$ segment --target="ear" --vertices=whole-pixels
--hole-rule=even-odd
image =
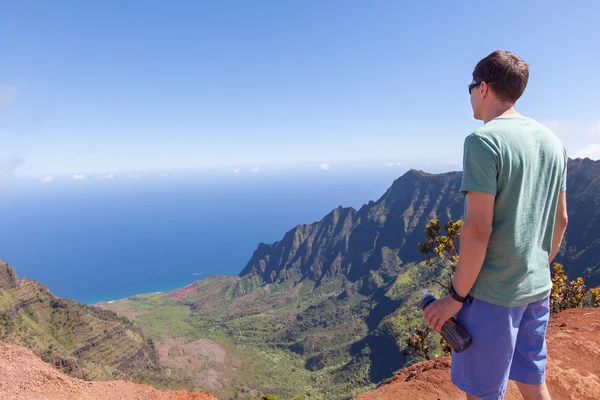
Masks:
[[[491,89],[487,83],[488,82],[483,81],[479,87],[480,93],[481,93],[481,97],[482,99],[484,98],[490,93]]]

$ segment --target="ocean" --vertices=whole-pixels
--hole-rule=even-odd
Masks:
[[[237,174],[206,176],[200,174],[158,175],[134,179],[118,174],[112,179],[86,179],[77,181],[65,178],[46,183],[30,180],[6,182],[1,185],[0,208],[0,259],[12,265],[19,276],[33,279],[46,285],[54,294],[89,304],[122,298],[141,293],[173,290],[213,274],[238,274],[245,266],[259,242],[274,243],[296,225],[318,221],[338,205],[358,208],[371,200],[377,200],[400,174],[398,169],[384,171],[341,173],[326,171],[302,174]]]

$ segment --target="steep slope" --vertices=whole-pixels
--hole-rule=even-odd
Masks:
[[[280,282],[292,277],[296,280],[305,278],[320,283],[324,278],[342,276],[352,281],[363,278],[372,270],[380,270],[384,275],[391,271],[381,270],[385,260],[392,258],[394,266],[401,263],[398,253],[402,252],[402,260],[410,262],[420,259],[417,243],[422,240],[425,225],[431,218],[436,217],[447,220],[451,217],[459,218],[463,211],[462,196],[459,191],[461,175],[456,172],[434,175],[415,170],[411,170],[397,180],[378,201],[369,203],[357,211],[351,208],[337,208],[320,221],[309,225],[299,225],[285,234],[282,240],[270,245],[261,243],[239,276],[249,278],[260,277],[262,282]]]
[[[567,273],[571,276],[584,276],[590,287],[600,286],[600,161],[593,161],[587,158],[583,159],[570,160],[568,165],[567,194],[567,202],[569,221],[564,245],[558,260],[565,265]]]
[[[160,374],[157,355],[152,343],[146,340],[139,328],[129,320],[112,312],[88,306],[52,295],[45,286],[28,279],[19,279],[13,269],[5,263],[0,262],[0,340],[19,344],[32,349],[35,353],[46,361],[60,368],[65,372],[77,377],[88,379],[128,378],[137,379],[159,378]]]
[[[4,400],[103,400],[218,400],[213,396],[206,393],[184,391],[158,390],[149,386],[141,385],[126,381],[88,382],[67,376],[41,360],[28,349],[12,344],[0,343],[0,393],[0,397]]]
[[[596,400],[600,391],[600,365],[598,361],[600,354],[600,309],[569,309],[551,318],[547,334],[549,361],[547,372],[547,383],[551,396],[556,399],[573,400]],[[450,358],[442,358],[432,361],[423,362],[402,370],[374,391],[358,395],[355,400],[388,400],[392,399],[415,400],[453,400],[465,397],[450,383]],[[505,400],[522,399],[516,386],[511,382]]]
[[[346,257],[348,250],[350,231],[355,222],[356,211],[351,208],[338,207],[320,221],[309,225],[299,225],[285,234],[282,240],[270,245],[261,243],[240,275],[242,276],[250,274],[261,276],[262,281],[270,283],[295,278],[306,277],[314,281],[319,281],[326,275],[335,276],[342,272],[340,260]]]

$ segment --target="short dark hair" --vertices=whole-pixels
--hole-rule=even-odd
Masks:
[[[515,103],[522,95],[527,85],[529,76],[529,69],[527,63],[514,53],[502,50],[497,50],[492,53],[478,62],[473,72],[473,80],[477,82],[485,81],[490,86],[493,91],[501,100]]]

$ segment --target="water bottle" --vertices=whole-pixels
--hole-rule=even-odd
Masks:
[[[451,347],[454,352],[459,353],[467,349],[472,344],[472,339],[468,333],[458,323],[452,316],[443,326],[440,333]],[[437,299],[425,289],[423,292],[424,298],[416,304],[423,310],[434,301]]]

